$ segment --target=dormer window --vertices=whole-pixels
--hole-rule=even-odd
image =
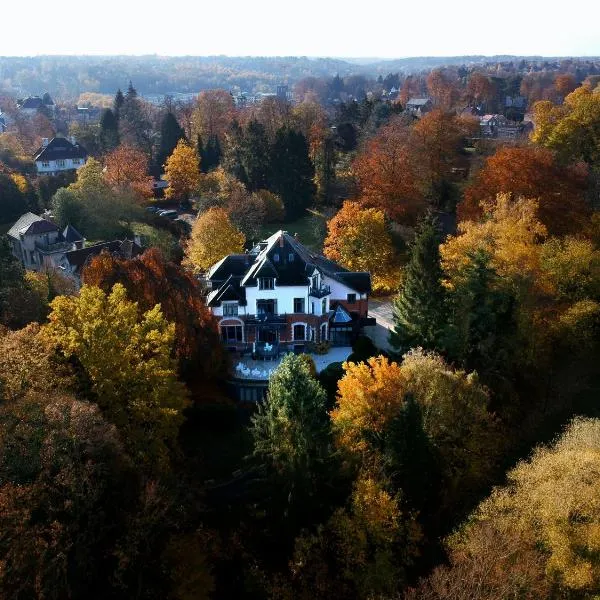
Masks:
[[[274,278],[259,278],[259,289],[262,290],[273,290],[274,288]]]
[[[289,253],[288,258],[288,262],[293,262],[294,260],[294,255],[295,257],[294,253]]]
[[[279,253],[275,253],[273,256],[273,259],[275,263],[279,262],[280,258]]]

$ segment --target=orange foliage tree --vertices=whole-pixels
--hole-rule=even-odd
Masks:
[[[440,69],[433,69],[427,77],[427,88],[434,103],[439,108],[450,109],[456,101],[458,97],[458,90],[456,84],[447,71]]]
[[[414,222],[426,205],[425,200],[419,185],[419,178],[410,143],[410,128],[399,116],[382,128],[378,132],[366,145],[353,164],[353,169],[359,183],[362,202],[367,206],[382,208],[392,220]]]
[[[146,154],[142,151],[130,145],[122,144],[105,157],[105,168],[104,175],[106,180],[112,187],[119,188],[129,188],[133,190],[139,198],[148,198],[152,196],[152,177],[148,176],[148,159]]]
[[[233,99],[230,93],[221,89],[204,91],[198,96],[195,108],[191,118],[192,133],[195,139],[199,135],[205,143],[212,136],[217,136],[221,139],[233,118],[235,108]]]
[[[491,156],[466,189],[463,202],[458,207],[459,220],[478,220],[483,214],[482,202],[494,202],[498,193],[511,193],[515,200],[519,197],[536,198],[539,202],[538,216],[550,234],[559,235],[579,231],[585,223],[589,213],[589,208],[584,199],[586,184],[586,170],[582,165],[563,166],[557,162],[552,152],[546,149],[530,147],[503,147]]]
[[[180,369],[188,382],[203,381],[223,375],[226,364],[226,359],[219,337],[216,321],[206,306],[198,281],[176,264],[165,261],[158,249],[152,248],[133,260],[121,259],[105,252],[96,257],[85,267],[82,277],[84,284],[100,287],[106,292],[110,291],[116,283],[121,283],[125,288],[130,299],[137,302],[141,311],[147,311],[159,303],[166,320],[176,323],[175,350],[180,362]]]

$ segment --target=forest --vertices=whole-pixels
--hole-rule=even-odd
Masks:
[[[506,64],[503,71],[455,65],[410,75],[389,73],[374,81],[387,95],[353,94],[363,82],[335,74],[303,78],[294,86],[295,101],[272,97],[252,106],[237,106],[228,90],[209,88],[189,103],[147,104],[133,81],[122,91],[114,83],[98,124],[64,123],[43,111],[0,134],[0,224],[7,229],[26,211],[47,215],[61,228],[71,224],[91,242],[144,237],[144,252],[132,259],[104,252],[87,261],[77,285],[57,269],[27,271],[13,255],[7,236],[0,237],[0,598],[272,599],[497,600],[590,600],[600,595],[600,371],[600,78],[591,61],[566,62],[535,71]],[[233,402],[226,394],[232,359],[208,305],[202,275],[226,254],[240,253],[279,228],[298,233],[303,243],[353,271],[370,271],[374,296],[390,303],[393,323],[385,350],[359,336],[348,359],[318,372],[308,355],[287,355],[270,378],[266,399],[258,404]],[[66,176],[37,175],[31,158],[42,137],[75,134],[90,154],[85,166]],[[507,139],[483,135],[480,117],[491,110],[510,114],[520,134]],[[154,209],[167,206],[192,216],[188,223],[156,217]],[[431,110],[415,115],[408,100],[424,95],[431,100]],[[508,94],[526,99],[519,117],[502,100]],[[168,183],[162,198],[151,189],[156,176]],[[525,112],[536,126],[525,129]]]

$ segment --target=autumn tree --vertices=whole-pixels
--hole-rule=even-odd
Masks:
[[[485,164],[465,190],[464,199],[458,206],[458,215],[461,221],[478,219],[485,210],[484,203],[493,202],[498,193],[509,193],[514,200],[520,197],[539,199],[539,218],[551,234],[562,234],[580,231],[590,212],[584,197],[586,186],[586,171],[579,166],[562,166],[555,158],[552,152],[544,148],[526,147],[503,147],[486,160]]]
[[[353,165],[353,170],[358,180],[362,202],[367,206],[374,207],[384,210],[387,216],[393,220],[413,223],[426,205],[419,183],[419,177],[410,146],[410,129],[401,117],[396,117],[387,125],[380,128],[375,136],[365,144],[364,148],[358,155]]]
[[[327,522],[318,526],[315,533],[305,532],[296,540],[293,558],[290,562],[291,577],[280,585],[295,598],[313,598],[323,600],[333,597],[345,600],[371,598],[375,595],[389,597],[402,587],[406,580],[407,569],[417,556],[420,531],[412,515],[402,512],[402,495],[391,493],[385,484],[366,473],[362,473],[357,479],[346,507],[337,509]]]
[[[76,181],[66,188],[60,188],[53,197],[52,202],[53,211],[56,219],[61,227],[71,224],[84,234],[90,239],[103,239],[126,235],[128,231],[127,226],[139,213],[140,209],[135,196],[130,190],[111,188],[105,178],[102,165],[95,159],[89,158],[85,165],[78,170]]]
[[[340,210],[327,224],[328,233],[324,243],[324,252],[327,257],[341,264],[352,271],[363,271],[370,272],[373,277],[373,287],[377,290],[389,290],[394,288],[397,284],[399,276],[395,253],[391,236],[383,211],[372,208],[362,208],[359,203],[346,201]]]
[[[594,92],[586,86],[581,86],[566,96],[562,105],[556,106],[550,102],[539,102],[534,105],[534,116],[536,128],[532,134],[532,140],[541,145],[556,151],[561,159],[567,163],[583,160],[589,165],[595,165],[597,169],[600,162],[600,145],[597,132],[600,125],[600,94]]]
[[[456,83],[452,78],[447,70],[441,69],[434,69],[428,74],[426,82],[429,93],[435,105],[440,108],[448,110],[453,106],[457,99],[458,93]]]
[[[171,356],[176,326],[166,321],[158,305],[141,314],[137,304],[129,300],[124,287],[116,283],[109,295],[94,286],[83,286],[78,297],[60,296],[53,301],[49,322],[44,328],[44,335],[66,359],[76,360],[83,370],[82,377],[90,383],[89,394],[108,420],[117,426],[134,461],[147,472],[159,471],[168,465],[170,449],[174,447],[186,396],[183,386],[177,379],[175,359]]]
[[[135,503],[136,475],[124,451],[116,427],[106,422],[97,406],[66,396],[44,392],[37,394],[30,392],[21,400],[0,404],[0,561],[0,586],[7,597],[91,597],[114,596],[112,576],[118,544],[130,516],[128,512]]]
[[[497,489],[477,509],[463,530],[448,541],[453,559],[452,570],[460,566],[462,556],[472,556],[481,543],[482,534],[498,541],[487,549],[485,560],[489,563],[494,561],[500,573],[494,569],[483,577],[479,584],[491,587],[498,584],[500,578],[510,579],[509,573],[518,565],[533,570],[531,579],[521,580],[525,591],[534,590],[543,583],[566,595],[574,594],[595,595],[600,589],[600,576],[599,567],[594,557],[600,544],[595,524],[597,516],[598,479],[588,475],[597,469],[600,458],[600,422],[596,419],[576,418],[561,436],[550,448],[539,447],[529,461],[521,463],[508,473],[508,484]],[[508,540],[518,541],[520,537],[521,542],[511,548],[515,560],[507,562],[501,553]],[[532,568],[532,559],[540,561],[543,577],[540,583],[540,571]],[[539,597],[529,593],[528,598]]]
[[[165,164],[165,177],[169,184],[164,195],[168,198],[188,199],[191,194],[195,192],[199,185],[200,181],[199,165],[197,156],[192,147],[187,144],[184,140],[180,140]]]
[[[220,89],[201,92],[197,99],[195,108],[192,117],[192,135],[195,140],[199,134],[203,140],[207,140],[212,136],[217,136],[222,138],[233,117],[234,111],[234,103],[230,92]]]
[[[498,194],[497,198],[485,208],[486,219],[481,222],[466,221],[459,224],[457,235],[448,237],[440,249],[443,269],[451,285],[461,277],[464,268],[470,264],[472,258],[479,250],[491,257],[489,263],[499,276],[515,282],[523,282],[527,287],[534,281],[539,271],[539,244],[547,237],[547,229],[538,218],[538,203],[534,200],[519,198],[515,200],[508,194]]]
[[[554,81],[554,88],[562,100],[577,88],[577,84],[576,80],[574,76],[568,73],[563,73],[557,75]]]
[[[134,147],[126,145],[121,145],[105,156],[104,160],[105,164],[104,176],[110,186],[119,189],[131,189],[140,199],[152,197],[152,179],[148,174],[148,159],[146,154],[140,150]]]
[[[184,263],[197,273],[205,272],[214,264],[229,254],[242,253],[245,241],[244,235],[233,226],[225,210],[221,208],[212,208],[198,216],[192,228],[191,236],[186,249]]]
[[[469,75],[465,92],[466,99],[473,105],[485,105],[493,100],[496,91],[494,85],[488,76],[483,73],[476,71]]]
[[[438,355],[425,353],[420,350],[408,353],[400,365],[383,357],[371,358],[365,363],[345,363],[345,376],[338,382],[338,401],[331,415],[335,437],[340,448],[365,468],[373,468],[380,464],[383,456],[394,456],[389,450],[389,445],[395,441],[389,435],[406,406],[408,396],[412,396],[422,412],[422,427],[431,444],[431,448],[440,459],[440,472],[444,482],[442,504],[447,507],[463,501],[473,490],[486,481],[491,467],[490,458],[494,454],[495,421],[488,409],[489,399],[488,393],[479,382],[476,374],[452,369]],[[391,475],[398,463],[393,461],[385,468]],[[397,480],[396,485],[402,486],[402,482]]]
[[[394,328],[390,333],[390,342],[400,354],[417,347],[434,350],[442,347],[446,322],[445,305],[445,292],[442,285],[443,275],[440,263],[439,245],[441,241],[438,222],[430,213],[420,223],[411,246],[409,262],[404,269],[398,296],[394,301],[393,310]]]
[[[451,181],[452,170],[458,163],[464,137],[473,126],[479,127],[476,121],[470,122],[438,109],[424,115],[413,127],[411,133],[411,146],[424,195],[434,207],[451,209],[455,207],[457,192],[451,189],[453,185]]]
[[[105,252],[93,258],[85,268],[82,274],[83,284],[100,287],[107,295],[118,282],[124,286],[130,299],[138,304],[139,310],[147,311],[159,304],[166,319],[175,324],[175,351],[180,363],[180,371],[189,384],[202,383],[205,387],[226,373],[226,358],[223,353],[215,320],[206,305],[197,279],[177,265],[164,259],[157,249],[149,249],[133,260],[122,259]]]

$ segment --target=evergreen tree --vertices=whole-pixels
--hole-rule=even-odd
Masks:
[[[412,394],[407,394],[399,415],[394,419],[385,433],[383,441],[384,469],[389,475],[395,489],[401,489],[406,502],[411,509],[426,515],[438,507],[439,482],[441,477],[440,467],[435,448],[424,429],[422,409]]]
[[[480,250],[472,254],[470,263],[466,266],[458,283],[451,297],[451,311],[447,342],[448,349],[452,357],[463,364],[469,370],[476,370],[483,375],[493,372],[505,373],[510,370],[511,358],[515,350],[514,345],[517,326],[515,319],[515,298],[503,285],[498,275],[490,264],[490,256],[484,251]]]
[[[287,127],[282,127],[277,131],[275,141],[271,149],[272,183],[271,190],[280,195],[283,201],[286,212],[286,218],[290,220],[300,217],[310,205],[315,193],[314,174],[314,167],[310,159],[307,140],[303,134]]]
[[[316,154],[315,161],[317,192],[318,201],[323,204],[329,204],[332,199],[333,187],[335,179],[335,152],[333,140],[331,136],[326,136]]]
[[[416,235],[411,247],[410,259],[404,271],[404,278],[393,306],[394,329],[390,333],[390,342],[400,355],[415,347],[421,347],[428,349],[439,350],[445,327],[444,318],[445,293],[442,284],[442,272],[439,253],[440,235],[437,221],[433,215],[427,214],[417,228]]]
[[[169,111],[164,116],[161,122],[160,133],[160,143],[156,159],[156,165],[160,168],[161,172],[167,159],[172,153],[180,139],[185,139],[185,134],[173,113]]]
[[[120,111],[123,106],[125,99],[121,89],[118,89],[113,102],[113,108],[114,114],[118,122],[118,120],[120,115]]]
[[[243,163],[243,155],[244,137],[242,128],[237,120],[234,119],[230,125],[225,135],[225,145],[222,162],[223,168],[241,182],[247,184],[247,177]]]
[[[221,155],[222,155],[220,143],[217,135],[210,135],[202,155],[200,164],[203,172],[207,172],[219,166],[221,159]]]
[[[119,144],[118,120],[114,111],[110,109],[104,109],[101,116],[100,123],[100,127],[99,140],[101,149],[105,153],[109,152],[116,148]]]
[[[130,81],[129,86],[122,105],[119,111],[119,129],[120,137],[122,142],[138,148],[150,156],[152,148],[152,130],[151,125],[145,113],[141,102],[138,97],[137,92]]]
[[[259,406],[258,412],[252,417],[251,431],[254,441],[254,455],[266,469],[272,486],[273,501],[270,505],[282,514],[286,515],[290,525],[294,522],[299,525],[303,520],[310,520],[313,509],[323,501],[319,492],[328,477],[323,477],[330,463],[332,444],[326,394],[315,378],[311,375],[307,364],[297,355],[287,354],[270,380],[267,400]]]
[[[242,160],[247,178],[247,183],[249,191],[255,191],[268,188],[270,183],[269,143],[265,127],[256,120],[251,120],[247,127],[243,141]]]

